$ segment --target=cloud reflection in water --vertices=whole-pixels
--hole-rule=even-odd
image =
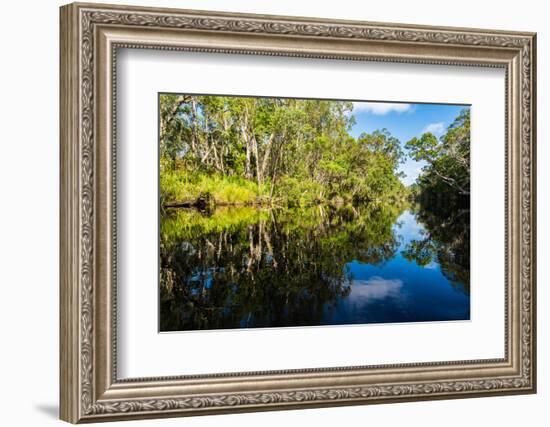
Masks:
[[[366,280],[353,280],[352,291],[352,298],[355,300],[361,300],[362,303],[390,298],[399,298],[401,295],[401,290],[403,286],[403,281],[398,279],[385,279],[379,276],[374,276]]]

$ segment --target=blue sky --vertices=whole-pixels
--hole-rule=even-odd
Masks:
[[[420,136],[425,132],[431,132],[438,137],[445,133],[446,128],[452,123],[462,109],[467,107],[463,105],[432,104],[396,103],[372,102],[354,102],[353,114],[357,123],[353,127],[351,133],[355,138],[364,132],[371,133],[376,130],[386,129],[404,145],[411,138]],[[400,166],[400,170],[407,176],[401,179],[407,185],[414,183],[425,163],[408,159]]]

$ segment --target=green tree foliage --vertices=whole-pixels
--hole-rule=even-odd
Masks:
[[[407,142],[405,146],[412,158],[418,161],[424,161],[428,164],[417,181],[424,194],[454,194],[468,197],[470,193],[470,108],[463,110],[439,140],[431,133],[425,133],[419,138],[414,138]]]
[[[444,135],[438,139],[432,133],[425,133],[419,138],[413,138],[404,145],[413,159],[428,163],[410,190],[410,194],[419,204],[418,218],[427,230],[425,236],[409,243],[402,253],[405,258],[424,266],[434,261],[440,264],[443,272],[452,283],[459,284],[465,292],[469,293],[470,256],[470,109],[464,109],[449,127]]]
[[[353,103],[334,101],[266,98],[171,95],[160,95],[160,110],[161,193],[164,201],[174,201],[192,198],[209,191],[213,180],[217,187],[243,186],[243,195],[238,195],[232,190],[232,200],[225,199],[220,190],[213,196],[216,203],[266,203],[288,205],[299,205],[335,201],[356,202],[402,198],[406,190],[399,179],[397,169],[404,156],[398,140],[385,130],[353,138],[349,133],[354,122]]]

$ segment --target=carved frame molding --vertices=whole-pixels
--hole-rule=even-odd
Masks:
[[[61,118],[60,122],[61,148],[61,308],[61,419],[74,422],[200,414],[476,396],[506,393],[533,393],[536,387],[535,294],[536,204],[535,153],[535,34],[314,19],[86,4],[73,4],[61,7]],[[338,59],[503,67],[507,72],[506,103],[507,166],[506,259],[506,338],[504,359],[448,362],[371,367],[355,367],[183,377],[116,380],[116,200],[114,139],[116,132],[116,50],[121,47],[290,56]]]

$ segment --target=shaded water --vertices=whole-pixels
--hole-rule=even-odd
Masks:
[[[469,216],[466,211],[446,220],[420,210],[405,210],[390,206],[364,207],[316,207],[306,209],[259,209],[248,207],[220,208],[209,214],[187,209],[171,210],[163,215],[161,223],[160,274],[160,331],[170,331],[239,328],[462,320],[470,319],[469,272]]]

